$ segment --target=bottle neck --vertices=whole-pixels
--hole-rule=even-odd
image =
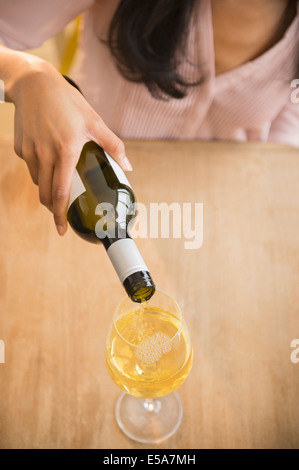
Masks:
[[[108,236],[104,239],[102,241],[107,251],[107,253],[128,295],[132,301],[141,303],[150,299],[155,291],[155,286],[147,266],[144,261],[135,243],[124,229],[123,238],[112,238]]]
[[[113,228],[112,232],[106,231],[104,237],[100,238],[101,242],[104,246],[107,252],[110,247],[111,246],[115,243],[120,240],[127,239],[131,239],[126,229],[121,229],[119,225],[115,231]]]
[[[119,238],[121,239],[114,240],[107,249],[107,253],[122,283],[124,283],[125,279],[137,272],[143,271],[148,272],[149,271],[134,241],[130,238]],[[109,243],[113,240],[109,239]]]

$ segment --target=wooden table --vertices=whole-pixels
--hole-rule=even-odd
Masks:
[[[56,233],[51,214],[39,204],[37,189],[31,182],[24,163],[13,155],[11,139],[2,139],[0,153],[1,176],[0,189],[0,257],[0,337],[5,343],[5,364],[0,364],[0,448],[104,448],[108,449],[161,448],[299,448],[299,365],[291,362],[291,341],[299,337],[299,151],[290,147],[278,145],[213,143],[127,142],[127,152],[136,170],[129,176],[139,201],[147,205],[151,202],[202,202],[204,210],[204,242],[199,250],[184,250],[184,239],[136,239],[137,243],[150,268],[158,288],[174,296],[180,304],[190,329],[195,352],[192,373],[179,391],[184,407],[183,424],[174,436],[159,446],[144,446],[127,439],[118,428],[114,416],[114,406],[120,392],[108,375],[104,362],[105,339],[114,309],[124,292],[103,249],[83,241],[70,230],[62,239]]]

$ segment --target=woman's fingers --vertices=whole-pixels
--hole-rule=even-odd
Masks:
[[[26,163],[33,182],[37,185],[38,183],[38,162],[37,155],[36,155],[34,143],[30,140],[29,139],[25,139],[19,147],[15,142],[15,151],[19,157],[23,159]]]
[[[92,139],[96,141],[120,166],[124,171],[132,171],[132,166],[126,155],[125,150],[124,142],[118,137],[109,129],[101,118],[97,117],[95,120],[95,124],[93,128],[93,132]]]
[[[52,197],[53,211],[54,219],[58,233],[62,235],[66,232],[67,228],[67,222],[66,218],[67,208],[69,200],[69,196],[71,185],[74,173],[74,160],[72,156],[64,155],[64,158],[60,157],[55,165],[53,177],[52,188]]]
[[[39,196],[41,204],[45,206],[51,211],[53,211],[52,192],[52,188],[54,168],[52,163],[50,160],[44,161],[39,160],[38,176]]]

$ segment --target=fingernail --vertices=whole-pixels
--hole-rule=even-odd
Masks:
[[[65,232],[65,227],[61,225],[56,225],[56,227],[58,234],[62,236]]]
[[[130,162],[126,156],[121,160],[122,164],[125,169],[125,170],[130,171],[134,170],[133,169],[133,168]]]

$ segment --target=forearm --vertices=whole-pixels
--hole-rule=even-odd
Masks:
[[[5,101],[15,103],[18,87],[24,79],[32,73],[37,72],[45,67],[50,65],[43,60],[31,54],[10,49],[0,43],[0,78],[4,84],[4,93]]]

